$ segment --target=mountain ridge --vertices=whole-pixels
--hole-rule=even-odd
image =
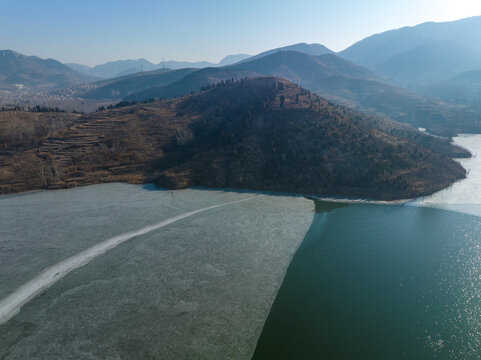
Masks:
[[[372,35],[359,41],[338,53],[342,57],[360,65],[364,66],[382,75],[395,80],[405,87],[418,87],[445,79],[466,71],[474,70],[481,60],[481,46],[478,41],[481,36],[481,16],[474,17],[448,22],[430,22],[388,31]],[[396,71],[403,70],[403,66],[389,66],[389,62],[395,62],[398,57],[398,63],[406,64],[416,70],[411,72],[406,69],[402,77],[397,75]],[[425,52],[421,55],[416,52],[409,54],[415,49],[423,46],[431,47],[431,51]],[[448,66],[452,61],[453,56],[457,58],[457,68],[453,69]],[[430,66],[422,67],[420,60],[429,62]],[[436,75],[430,79],[429,73]],[[417,81],[419,77],[423,78],[422,82]]]
[[[282,51],[295,51],[311,55],[316,56],[327,54],[334,54],[334,52],[321,44],[315,43],[307,44],[309,43],[297,43],[295,44],[289,45],[272,49],[265,51],[241,61],[240,63],[254,60],[260,58]]]
[[[166,69],[177,70],[187,68],[196,68],[215,67],[226,66],[250,57],[252,55],[244,54],[236,54],[232,55],[228,55],[221,59],[218,63],[214,63],[207,61],[199,61],[195,62],[183,61],[178,61],[168,60],[155,64],[143,58],[132,60],[132,59],[111,61],[91,67],[75,63],[70,63],[64,64],[75,70],[89,75],[108,79],[109,78],[114,78],[136,73],[136,72]]]

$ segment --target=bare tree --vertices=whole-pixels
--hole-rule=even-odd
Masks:
[[[186,127],[177,131],[176,135],[175,136],[176,142],[180,145],[184,145],[188,143],[193,140],[194,136],[191,130],[187,127]]]
[[[47,186],[48,187],[47,179],[45,169],[42,161],[39,161],[39,169],[38,174],[40,177],[46,189]]]

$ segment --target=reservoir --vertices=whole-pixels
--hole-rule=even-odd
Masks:
[[[232,191],[187,190],[167,191],[148,186],[121,184],[104,184],[57,191],[45,191],[0,197],[0,359],[250,359],[263,325],[292,257],[313,221],[313,202],[302,197],[266,195]]]
[[[481,348],[481,136],[465,135],[455,139],[457,143],[469,149],[475,157],[461,161],[468,172],[468,178],[433,196],[403,204],[313,202],[304,198],[233,191],[194,190],[166,191],[146,185],[104,184],[66,190],[38,192],[0,197],[0,359],[251,359],[354,359],[477,359]],[[2,308],[10,313],[1,321]]]
[[[455,139],[458,144],[467,148],[474,154],[473,158],[461,161],[468,171],[468,178],[433,196],[402,205],[342,204],[318,203],[315,218],[301,246],[294,257],[268,317],[253,359],[478,359],[481,352],[481,217],[481,136],[465,135]]]

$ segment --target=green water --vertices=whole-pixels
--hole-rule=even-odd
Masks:
[[[312,225],[288,269],[286,276],[273,305],[256,348],[255,359],[480,359],[481,353],[481,218],[445,210],[403,205],[392,206],[357,204],[337,208],[318,204],[317,212]]]

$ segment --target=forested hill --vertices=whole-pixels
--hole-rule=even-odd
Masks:
[[[470,156],[467,152],[452,146],[446,141],[425,135],[412,128],[369,116],[329,102],[290,82],[274,77],[260,77],[252,79],[222,82],[204,89],[201,93],[179,98],[106,110],[86,115],[62,114],[63,120],[51,114],[38,114],[33,127],[30,113],[14,112],[0,112],[0,124],[4,147],[0,155],[0,192],[4,193],[43,188],[57,188],[111,181],[150,182],[169,188],[200,186],[289,192],[317,195],[336,195],[385,199],[411,198],[432,193],[446,187],[465,176],[465,171],[451,156]]]

